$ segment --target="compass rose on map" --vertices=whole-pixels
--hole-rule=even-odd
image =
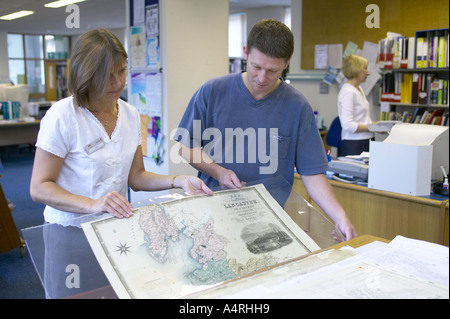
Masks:
[[[120,244],[115,246],[119,249],[115,250],[121,253],[119,254],[122,255],[124,253],[126,256],[128,252],[130,252],[129,248],[131,247],[126,245],[128,244],[126,242],[125,244],[119,243]]]

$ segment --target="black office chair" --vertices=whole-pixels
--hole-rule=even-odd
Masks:
[[[330,147],[331,145],[331,157],[335,159],[338,155],[338,150],[342,142],[341,135],[342,127],[338,116],[332,122],[327,133],[326,138],[326,142]]]

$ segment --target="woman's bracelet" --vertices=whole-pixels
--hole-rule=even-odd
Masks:
[[[172,178],[171,187],[172,188],[174,188],[174,183],[175,179],[180,175],[176,175]]]

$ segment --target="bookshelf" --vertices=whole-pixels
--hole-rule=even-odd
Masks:
[[[68,68],[69,60],[63,59],[49,59],[45,60],[46,88],[46,101],[55,101],[59,100],[68,96],[69,94],[67,86],[68,78]]]
[[[449,36],[448,29],[416,31],[415,37],[406,37],[400,36],[379,40],[379,59],[382,72],[382,84],[380,88],[380,106],[379,120],[396,120],[411,123],[442,125],[448,125],[449,101],[448,83],[449,79],[449,54],[448,50]]]

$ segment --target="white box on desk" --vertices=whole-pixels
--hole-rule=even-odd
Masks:
[[[368,183],[368,188],[381,190],[416,196],[426,196],[430,195],[431,187],[431,178],[433,154],[433,145],[410,145],[389,143],[370,141],[370,153]]]

